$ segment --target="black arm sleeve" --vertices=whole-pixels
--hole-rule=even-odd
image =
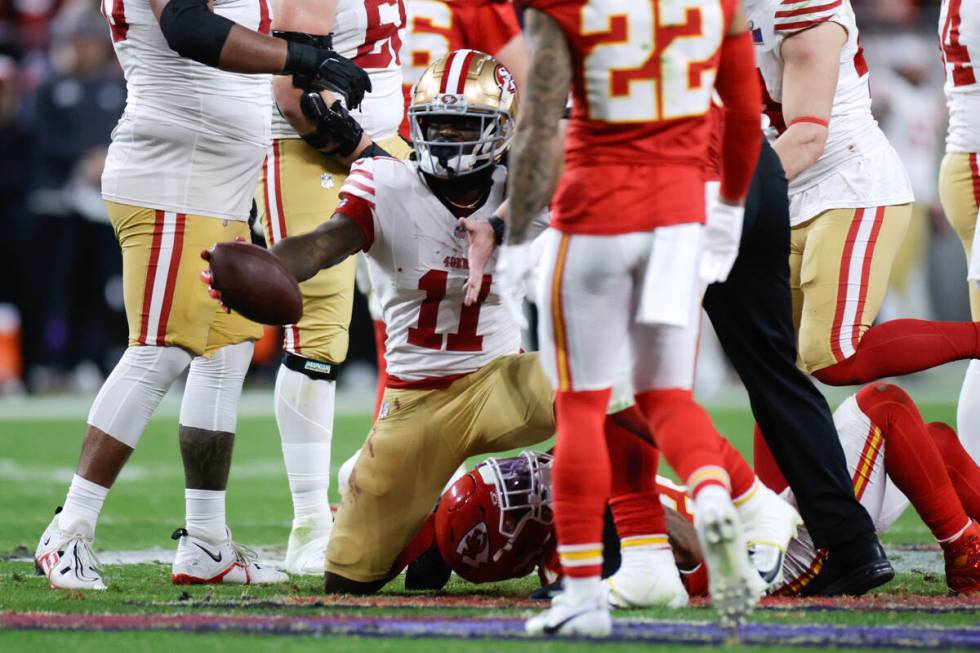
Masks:
[[[170,0],[161,13],[159,21],[162,32],[170,48],[182,56],[212,67],[218,67],[221,52],[230,32],[234,22],[209,10],[207,0]]]

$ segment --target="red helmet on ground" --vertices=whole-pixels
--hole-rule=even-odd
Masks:
[[[554,547],[554,535],[552,523],[550,468],[552,457],[548,454],[527,451],[514,458],[489,458],[444,491],[436,512],[435,537],[442,557],[459,576],[474,583],[490,582],[525,576],[533,571]]]

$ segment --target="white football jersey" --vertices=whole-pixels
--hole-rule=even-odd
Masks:
[[[406,24],[406,12],[404,0],[338,0],[336,18],[332,32],[334,49],[341,55],[350,59],[369,74],[373,90],[366,94],[360,107],[350,112],[371,139],[377,142],[395,136],[404,115],[404,107],[401,88],[402,72],[399,54],[401,47],[401,34]],[[298,135],[277,111],[273,110],[273,138],[298,138]]]
[[[470,307],[464,306],[463,286],[468,274],[467,262],[468,239],[465,230],[457,227],[457,217],[432,193],[414,162],[382,157],[356,161],[340,193],[341,202],[336,210],[356,220],[368,238],[365,247],[373,290],[379,300],[387,330],[386,355],[388,373],[396,382],[419,383],[473,372],[500,356],[520,352],[521,332],[501,303],[492,278],[496,254],[488,265],[478,301]],[[505,169],[498,166],[489,198],[469,218],[488,220],[504,199]]]
[[[798,175],[789,185],[791,224],[797,225],[828,209],[902,204],[913,200],[911,186],[903,166],[872,115],[868,67],[864,58],[854,14],[849,0],[746,0],[745,4],[756,52],[756,58],[767,92],[767,112],[773,125],[780,131],[785,129],[781,113],[783,62],[780,49],[785,39],[820,22],[830,21],[841,25],[847,31],[847,40],[841,52],[839,74],[824,152],[812,166]]]
[[[840,404],[833,416],[834,422],[845,456],[848,472],[852,479],[856,496],[869,515],[878,533],[884,533],[911,504],[887,475],[884,462],[886,437],[879,427],[862,411],[855,395],[851,395]],[[805,526],[801,526],[796,537],[790,541],[783,564],[785,585],[806,584],[819,571],[823,558],[818,559],[818,551]],[[796,505],[795,499],[788,489],[783,497]]]
[[[168,46],[147,0],[102,0],[102,11],[109,22],[114,49],[125,74],[128,94],[125,111],[113,132],[102,180],[103,198],[116,202],[165,211],[247,221],[258,176],[270,139],[270,76],[227,73],[180,56]],[[268,33],[271,14],[267,0],[213,0],[213,11],[247,28]]]
[[[980,152],[980,4],[975,0],[943,0],[939,20],[939,37],[946,78],[944,89],[949,113],[949,123],[946,150],[950,152]]]

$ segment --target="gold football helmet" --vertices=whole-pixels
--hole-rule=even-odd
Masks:
[[[440,178],[451,178],[472,173],[493,165],[500,160],[510,144],[516,118],[517,90],[511,73],[491,56],[479,51],[464,49],[449,52],[427,68],[412,90],[408,115],[416,158],[422,171]],[[457,119],[480,135],[474,140],[446,139],[430,132],[428,123]]]

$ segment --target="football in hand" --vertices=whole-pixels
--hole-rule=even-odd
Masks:
[[[204,257],[209,261],[212,278],[211,287],[220,292],[223,305],[251,320],[262,324],[275,325],[295,324],[303,313],[302,297],[296,279],[277,257],[267,250],[252,244],[237,241],[216,244]]]

